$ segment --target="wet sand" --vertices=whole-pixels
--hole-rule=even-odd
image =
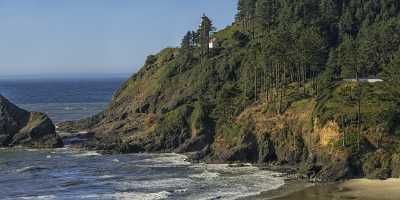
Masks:
[[[265,200],[269,199],[276,200],[400,200],[400,179],[375,180],[361,179],[355,179],[340,183],[312,184],[299,181],[293,181],[284,186],[280,189],[263,193],[255,197],[248,198],[252,200]]]
[[[286,181],[285,185],[275,190],[274,190],[263,192],[261,194],[243,198],[238,199],[241,200],[261,200],[274,199],[278,199],[289,196],[289,195],[301,192],[306,190],[309,188],[315,187],[315,184],[306,181],[296,180],[288,180],[290,181]]]

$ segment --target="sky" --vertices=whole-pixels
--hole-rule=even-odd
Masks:
[[[236,10],[236,0],[0,0],[0,76],[15,75],[57,75],[130,74],[138,70],[143,64],[148,54],[153,54],[166,47],[178,46],[183,35],[189,30],[197,29],[201,16],[204,12],[211,18],[218,30],[232,24]]]

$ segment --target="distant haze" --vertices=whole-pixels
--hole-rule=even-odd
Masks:
[[[236,0],[111,0],[0,0],[0,76],[55,75],[55,76],[70,75],[113,74],[130,74],[138,70],[142,65],[147,55],[157,52],[166,46],[178,46],[183,35],[189,30],[197,29],[201,16],[204,12],[213,20],[216,27],[220,29],[232,23],[236,7]]]

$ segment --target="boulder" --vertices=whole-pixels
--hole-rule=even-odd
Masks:
[[[50,118],[43,113],[33,112],[29,112],[18,107],[1,95],[0,96],[0,146],[7,147],[20,146],[36,148],[53,148],[62,147],[63,143],[60,137],[56,134],[55,127]]]

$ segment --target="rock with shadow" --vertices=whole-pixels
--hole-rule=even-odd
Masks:
[[[36,112],[30,112],[22,109],[11,103],[11,102],[1,95],[0,96],[0,146],[5,147],[21,146],[25,147],[36,148],[53,148],[62,147],[63,143],[59,136],[56,134],[55,127],[53,123],[49,117],[42,113]]]

